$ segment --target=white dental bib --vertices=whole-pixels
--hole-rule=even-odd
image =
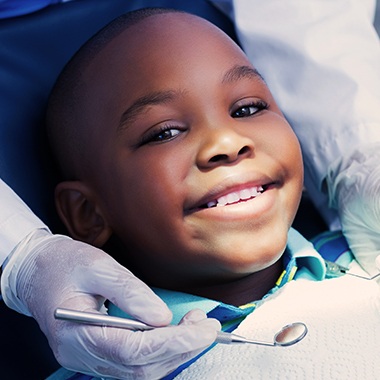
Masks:
[[[271,342],[276,331],[286,324],[299,321],[307,325],[309,332],[302,341],[290,347],[267,347],[251,345],[225,345],[219,344],[178,375],[175,379],[261,379],[265,380],[284,379],[330,379],[362,379],[380,379],[380,288],[376,280],[369,281],[345,275],[347,276],[318,282],[303,280],[292,281],[264,301],[234,332],[245,337]]]

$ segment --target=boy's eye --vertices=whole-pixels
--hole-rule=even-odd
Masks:
[[[158,141],[156,142],[168,140],[173,138],[180,133],[179,129],[173,128],[168,128],[162,130],[153,136],[152,137],[152,141]]]
[[[169,141],[177,137],[182,131],[180,128],[172,126],[163,126],[158,130],[154,130],[150,133],[143,137],[141,143],[138,145],[142,145],[152,143],[157,143]]]
[[[234,118],[242,118],[251,116],[257,113],[258,112],[268,108],[268,104],[263,101],[256,101],[258,102],[253,102],[249,104],[242,105],[232,112],[231,116]]]

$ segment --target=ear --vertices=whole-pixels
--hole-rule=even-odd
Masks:
[[[95,194],[87,185],[80,181],[65,181],[58,184],[55,190],[55,201],[58,214],[65,225],[71,237],[78,240],[91,244],[98,247],[102,247],[112,235],[112,230],[106,221],[97,203]]]

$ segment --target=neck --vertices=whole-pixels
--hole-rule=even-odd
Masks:
[[[127,266],[133,273],[139,277],[149,285],[187,293],[211,299],[236,306],[243,305],[260,299],[270,291],[275,285],[283,270],[283,265],[281,257],[277,262],[262,270],[238,279],[220,282],[206,283],[194,286],[194,282],[179,285],[180,281],[176,281],[174,286],[172,280],[167,283],[149,281],[148,277],[139,272],[138,268],[134,267],[133,263],[125,262],[125,247],[111,238],[110,243],[108,241],[106,250],[117,260]],[[123,257],[120,257],[120,252],[123,252]]]
[[[192,288],[182,289],[181,291],[212,299],[236,306],[239,306],[260,299],[272,289],[281,274],[283,270],[282,260],[280,259],[269,267],[241,278],[227,282],[218,284]]]

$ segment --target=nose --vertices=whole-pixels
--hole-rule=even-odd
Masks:
[[[222,165],[226,165],[235,163],[245,158],[252,156],[254,149],[253,141],[248,137],[241,134],[237,131],[230,127],[222,127],[220,128],[216,127],[203,132],[202,137],[202,143],[197,156],[197,163],[200,168],[207,169]]]

